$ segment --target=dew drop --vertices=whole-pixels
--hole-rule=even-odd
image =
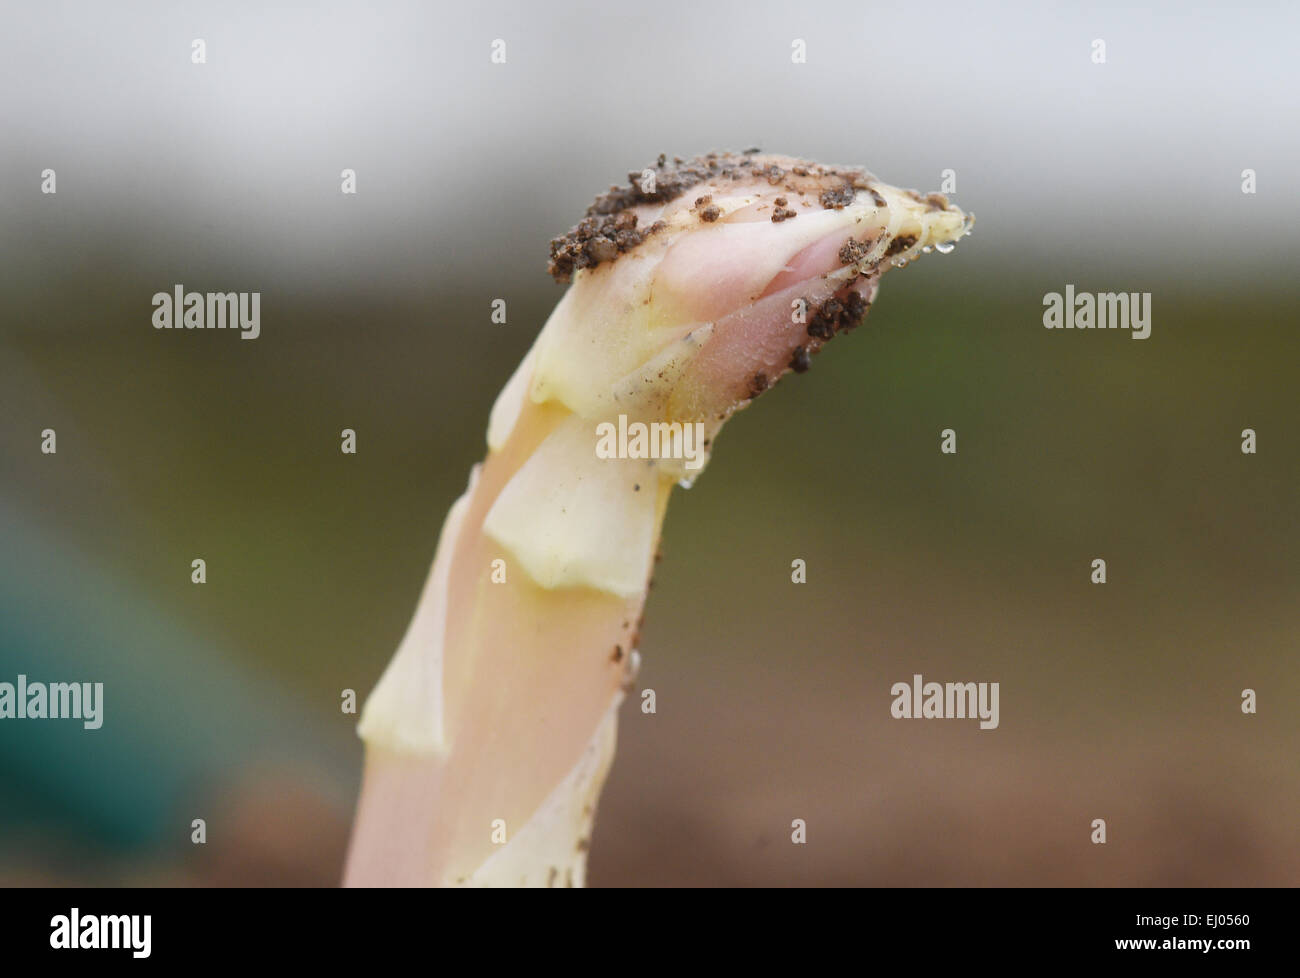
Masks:
[[[955,242],[940,242],[935,245],[936,250],[941,254],[950,254],[955,248]]]

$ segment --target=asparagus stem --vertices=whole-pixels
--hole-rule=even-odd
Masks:
[[[781,156],[715,154],[688,162],[664,160],[598,199],[580,225],[552,245],[551,271],[571,285],[492,410],[488,455],[447,517],[431,571],[410,628],[364,711],[359,731],[367,744],[365,776],[345,879],[348,885],[583,885],[596,801],[614,754],[616,710],[635,674],[637,630],[667,502],[674,485],[694,480],[722,423],[789,370],[803,371],[822,344],[863,319],[884,270],[967,234],[971,221],[943,198],[890,188],[862,170],[821,166]],[[650,458],[624,433],[677,425]],[[598,447],[616,429],[618,458]]]

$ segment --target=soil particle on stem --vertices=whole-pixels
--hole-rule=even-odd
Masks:
[[[890,243],[885,253],[885,257],[891,257],[904,251],[916,244],[918,237],[914,234],[905,234],[894,238]]]
[[[698,185],[754,178],[801,196],[805,194],[821,201],[823,208],[840,209],[851,204],[858,190],[869,192],[879,207],[886,203],[873,188],[874,177],[862,168],[827,166],[781,156],[762,156],[752,149],[743,153],[713,152],[686,160],[661,154],[652,166],[628,173],[627,186],[613,186],[594,200],[577,226],[551,242],[548,270],[557,282],[568,283],[576,271],[615,260],[667,226],[660,220],[643,227],[630,209],[646,204],[668,204]],[[695,209],[701,221],[711,223],[720,219],[722,211],[710,199]],[[795,210],[778,203],[771,220],[778,223],[797,216]],[[929,206],[940,207],[939,194],[925,199]]]

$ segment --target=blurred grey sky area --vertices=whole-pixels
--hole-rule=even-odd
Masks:
[[[546,242],[575,222],[593,195],[656,157],[755,146],[830,162],[863,163],[886,181],[933,191],[947,168],[956,172],[956,202],[977,214],[978,267],[1042,267],[1059,277],[1088,270],[1181,272],[1209,288],[1221,276],[1279,274],[1289,262],[1297,209],[1293,167],[1300,154],[1299,7],[1293,3],[1054,4],[712,3],[190,3],[9,2],[0,35],[0,253],[11,276],[44,275],[79,253],[72,241],[144,263],[172,254],[309,288],[363,286],[446,288],[501,279],[544,285]],[[40,172],[57,171],[57,197],[40,194]],[[339,193],[343,168],[357,171],[357,195]],[[1241,193],[1241,172],[1257,171],[1257,194]],[[206,64],[191,63],[193,39],[206,42]],[[505,63],[490,59],[497,39],[505,41]],[[806,63],[792,59],[796,40],[806,44]],[[1105,41],[1105,63],[1094,62],[1095,40]]]

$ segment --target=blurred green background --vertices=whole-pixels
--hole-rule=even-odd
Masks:
[[[414,4],[239,16],[207,4],[160,11],[143,38],[75,3],[38,15],[7,40],[44,57],[34,102],[9,97],[16,138],[3,149],[3,325],[0,329],[0,677],[105,682],[104,729],[48,721],[0,722],[0,883],[335,884],[362,758],[340,690],[368,693],[405,630],[447,509],[481,454],[489,406],[562,292],[544,274],[546,246],[599,190],[657,155],[749,146],[868,165],[887,181],[937,190],[942,167],[958,172],[957,203],[980,218],[958,250],[888,274],[868,321],[732,421],[697,487],[675,493],[642,637],[640,687],[657,690],[655,716],[627,704],[590,858],[592,884],[1294,885],[1300,877],[1296,640],[1300,583],[1297,282],[1277,239],[1294,207],[1275,168],[1254,197],[1240,193],[1240,168],[1285,160],[1295,136],[1252,127],[1249,72],[1274,69],[1236,40],[1279,12],[1249,11],[1244,20],[1162,22],[1143,13],[1048,18],[1013,5],[936,61],[940,84],[919,77],[846,129],[846,81],[870,92],[902,53],[834,3],[799,16],[756,7],[739,43],[700,46],[730,25],[721,11],[656,19],[643,50],[600,47],[639,22],[582,6],[562,26],[514,5],[433,13]],[[172,287],[262,292],[261,338],[151,329],[150,296]],[[1001,683],[1001,727],[891,720],[889,687],[912,677]],[[1042,296],[1071,282],[1081,291],[1150,291],[1152,337],[1042,329]],[[1194,78],[1196,41],[1213,33],[1241,99],[1200,106],[1238,153],[1204,145],[1163,85]],[[583,50],[632,67],[587,92],[593,106],[559,99]],[[1046,79],[1006,105],[1014,48]],[[819,38],[826,63],[791,72],[789,37]],[[751,100],[719,116],[720,65]],[[492,75],[487,42],[507,36],[516,60]],[[1094,35],[1125,55],[1102,67],[1087,63]],[[846,31],[871,40],[877,60],[847,57]],[[285,47],[234,69],[230,50]],[[207,35],[209,64],[189,64],[189,38]],[[359,194],[338,194],[340,167],[358,168]],[[58,169],[59,194],[39,194],[42,167]],[[181,139],[145,111],[174,108]],[[808,821],[808,845],[789,844],[791,818]],[[1089,844],[1092,819],[1108,820],[1108,845]],[[958,455],[939,453],[940,430],[957,430]],[[190,844],[191,819],[207,819],[208,844]],[[358,454],[339,453],[342,428],[357,430]],[[1244,687],[1258,691],[1259,715],[1241,715]],[[1089,583],[1094,557],[1107,559],[1109,583]],[[1240,453],[1244,427],[1258,431],[1258,455]],[[58,454],[40,454],[43,428],[57,430]],[[792,559],[807,560],[808,584],[790,583]],[[189,582],[193,558],[207,560],[208,583]],[[490,323],[494,298],[507,299],[508,324]],[[119,113],[97,120],[96,97]]]

